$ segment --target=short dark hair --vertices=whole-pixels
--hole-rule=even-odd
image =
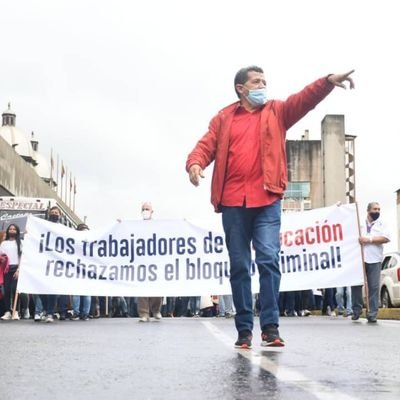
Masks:
[[[264,73],[263,69],[257,66],[254,65],[242,68],[236,73],[234,81],[234,85],[235,91],[238,97],[240,98],[240,94],[239,93],[236,89],[236,85],[239,84],[244,84],[248,79],[248,74],[251,70],[252,71],[260,73]]]
[[[85,230],[89,230],[89,228],[86,224],[82,223],[77,225],[76,230],[81,231]]]

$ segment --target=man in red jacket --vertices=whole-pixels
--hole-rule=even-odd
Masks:
[[[344,82],[348,81],[352,90],[354,83],[350,76],[354,70],[344,74],[332,74],[319,79],[284,101],[267,100],[266,81],[262,68],[255,66],[240,69],[235,77],[234,85],[239,101],[224,108],[211,120],[208,131],[199,141],[188,157],[186,167],[191,183],[197,187],[204,170],[211,162],[215,160],[212,180],[211,200],[216,212],[222,212],[222,219],[230,261],[230,279],[234,304],[236,309],[235,324],[239,335],[234,347],[250,349],[252,340],[253,316],[250,267],[251,269],[251,243],[254,247],[260,278],[260,324],[262,331],[262,346],[285,346],[278,331],[279,321],[279,305],[278,300],[281,274],[279,268],[281,209],[281,200],[287,184],[287,172],[285,142],[287,130],[303,117],[330,93],[335,86],[346,88]]]

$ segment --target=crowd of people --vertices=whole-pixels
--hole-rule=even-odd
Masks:
[[[32,319],[36,322],[44,321],[51,324],[56,319],[60,320],[85,321],[94,318],[106,317],[137,318],[139,322],[159,321],[163,318],[192,317],[222,317],[229,318],[237,316],[232,295],[179,297],[115,297],[47,295],[16,293],[21,255],[23,250],[23,243],[19,226],[11,223],[4,232],[0,232],[0,310],[1,320]],[[341,315],[358,320],[363,308],[363,300],[361,296],[361,286],[351,287],[345,287],[283,292],[279,292],[278,304],[280,317],[305,317],[311,315],[313,311],[320,311],[322,315],[331,316]],[[366,272],[368,276],[368,322],[375,323],[379,305],[379,283],[380,261],[382,257],[382,244],[390,240],[387,230],[379,219],[380,207],[378,203],[372,201],[367,208],[367,215],[362,235],[359,240],[364,250]],[[260,294],[252,294],[251,314],[258,317],[262,311]],[[48,220],[56,224],[60,221],[61,211],[56,205],[48,211]],[[147,221],[152,218],[153,210],[151,203],[145,202],[142,206],[142,218]],[[79,224],[76,230],[89,230],[87,224]]]

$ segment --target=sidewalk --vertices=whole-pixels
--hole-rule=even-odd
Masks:
[[[396,320],[400,320],[400,308],[380,308],[378,314],[378,319]],[[319,310],[314,310],[313,312],[312,310],[312,315],[321,315],[321,311]],[[365,317],[366,316],[365,312],[367,311],[364,309],[362,314],[361,317]]]

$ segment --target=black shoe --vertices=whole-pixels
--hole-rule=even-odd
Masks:
[[[377,321],[376,317],[367,317],[368,324],[369,323],[373,324],[377,323]]]
[[[251,331],[247,330],[246,330],[239,332],[238,338],[234,345],[236,349],[237,348],[246,349],[250,349],[252,345],[252,335]]]
[[[86,321],[88,321],[90,319],[88,314],[83,314],[81,318],[81,320]]]
[[[73,321],[79,321],[80,318],[79,315],[75,314],[73,314],[70,319]]]
[[[278,329],[275,325],[267,325],[262,329],[261,340],[262,338],[261,346],[276,347],[282,347],[286,344],[284,344],[284,340],[280,337]]]
[[[351,320],[355,321],[359,319],[360,317],[360,313],[358,313],[354,312],[351,318]]]

